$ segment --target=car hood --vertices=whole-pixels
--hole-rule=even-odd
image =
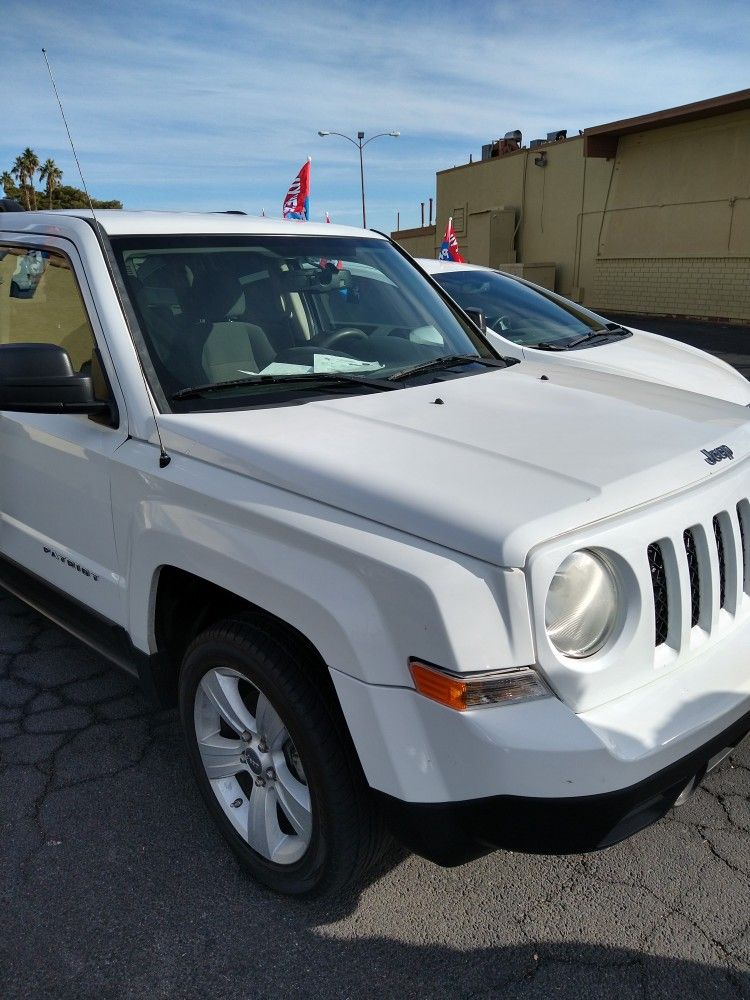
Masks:
[[[551,366],[544,373],[539,366],[524,365],[388,392],[317,398],[294,405],[159,417],[166,449],[227,469],[501,566],[523,566],[530,548],[542,541],[681,489],[734,465],[750,454],[750,411],[737,405],[632,379]],[[700,450],[727,445],[736,457],[709,466]]]
[[[642,330],[633,330],[633,336],[609,343],[578,350],[554,354],[555,360],[571,367],[604,371],[652,381],[746,405],[750,403],[750,382],[727,363],[702,350]],[[548,353],[524,347],[524,357],[535,360]],[[499,349],[498,341],[493,338],[494,344]]]

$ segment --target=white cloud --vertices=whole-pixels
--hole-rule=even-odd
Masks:
[[[317,216],[335,204],[337,214],[357,217],[359,196],[357,151],[338,138],[318,139],[318,127],[354,133],[401,129],[402,139],[378,139],[365,153],[371,223],[390,228],[400,207],[405,225],[418,223],[418,203],[433,192],[435,171],[478,155],[481,144],[517,126],[528,139],[557,127],[579,128],[739,89],[746,84],[748,6],[725,2],[719,10],[697,4],[653,3],[479,3],[475,4],[352,2],[248,4],[227,0],[220,6],[204,0],[154,0],[150,6],[47,0],[33,6],[13,0],[4,22],[4,76],[16,86],[11,100],[6,100],[0,155],[7,163],[26,144],[58,160],[71,183],[76,178],[39,49],[47,45],[89,184],[97,196],[121,196],[130,207],[239,206],[276,213],[287,185],[307,154],[313,155],[313,209]]]

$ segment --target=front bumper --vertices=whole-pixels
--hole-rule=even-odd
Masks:
[[[612,844],[663,816],[690,783],[700,779],[714,756],[737,744],[750,730],[750,622],[746,622],[717,642],[701,649],[690,662],[670,671],[656,670],[653,682],[579,715],[557,697],[457,712],[419,695],[413,688],[367,684],[333,668],[331,675],[368,783],[399,836],[415,851],[444,864],[456,864],[496,847],[540,853],[583,852]]]
[[[578,714],[557,697],[458,712],[418,695],[413,688],[367,684],[335,669],[330,671],[348,726],[370,787],[407,803],[455,803],[498,797],[559,799],[595,797],[631,788],[665,771],[709,744],[750,711],[750,620],[718,642],[701,650],[690,663],[667,672],[655,670],[653,682],[589,711]]]
[[[373,792],[392,831],[410,850],[442,866],[460,865],[497,848],[536,854],[573,854],[603,849],[622,840],[660,819],[670,809],[685,790],[699,783],[713,762],[722,757],[724,752],[737,746],[750,732],[750,715],[749,711],[721,733],[682,759],[632,786],[607,793],[576,797],[546,798],[500,795],[466,801],[429,803],[404,801],[382,792]]]

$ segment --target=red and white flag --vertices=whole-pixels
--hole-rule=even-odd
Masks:
[[[457,240],[453,226],[452,217],[449,217],[443,241],[440,247],[438,258],[440,260],[448,260],[456,262],[464,262],[464,258],[460,254]]]
[[[306,162],[299,171],[290,186],[283,202],[283,218],[288,219],[309,220],[310,172],[311,157]]]

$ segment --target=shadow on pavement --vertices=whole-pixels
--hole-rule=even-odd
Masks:
[[[670,1000],[750,998],[750,870],[747,863],[749,765],[746,754],[684,813],[603,854],[572,858],[539,858],[499,852],[460,869],[442,870],[395,849],[356,894],[327,903],[281,900],[244,878],[212,824],[192,783],[175,713],[152,711],[128,678],[14,600],[0,594],[0,994],[4,999],[135,998],[461,997],[578,1000],[589,996]]]

